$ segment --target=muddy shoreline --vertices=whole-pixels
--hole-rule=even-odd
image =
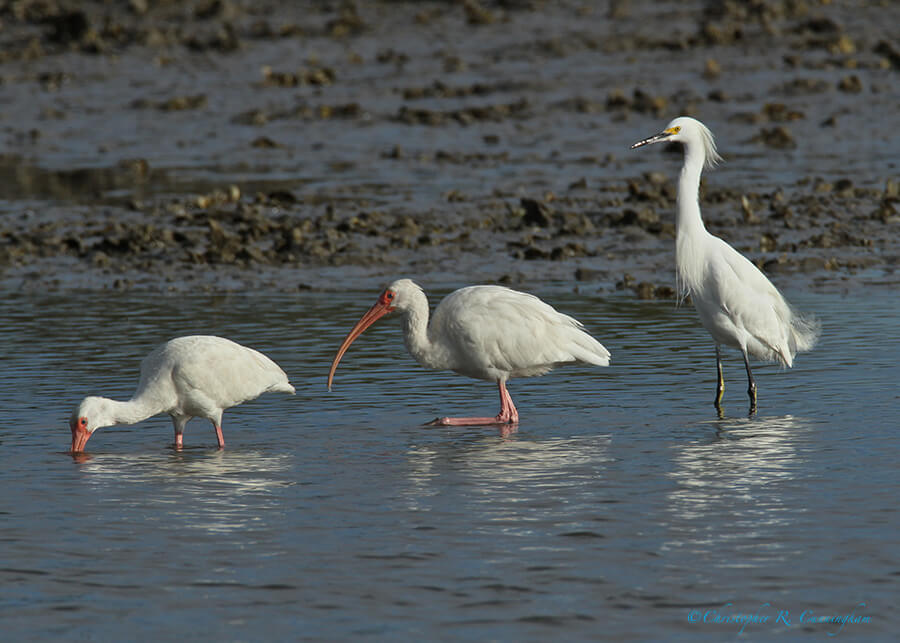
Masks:
[[[896,289],[900,256],[900,90],[900,51],[887,34],[900,15],[895,3],[754,3],[659,5],[618,1],[600,10],[589,4],[534,2],[313,2],[297,5],[219,0],[177,3],[135,0],[115,3],[20,2],[2,5],[0,40],[3,152],[0,156],[0,272],[7,291],[122,289],[164,291],[267,289],[289,291],[377,286],[394,277],[412,276],[431,286],[493,281],[524,287],[535,280],[599,293],[621,290],[642,298],[673,298],[674,183],[680,162],[679,150],[629,151],[627,147],[681,113],[696,116],[712,127],[727,163],[705,175],[701,206],[709,229],[732,243],[787,289],[843,290],[874,284]]]

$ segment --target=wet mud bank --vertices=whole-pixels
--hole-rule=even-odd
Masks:
[[[716,133],[725,164],[704,176],[701,205],[709,229],[737,246],[781,285],[832,291],[876,283],[896,288],[900,223],[900,89],[900,51],[888,33],[900,20],[896,3],[639,3],[459,2],[356,2],[263,3],[220,0],[176,3],[135,0],[128,2],[16,2],[0,6],[0,136],[0,273],[6,289],[288,290],[376,287],[395,276],[413,276],[432,286],[494,281],[524,287],[535,280],[595,292],[627,291],[640,298],[673,298],[674,192],[681,151],[629,152],[628,146],[682,113],[700,118]]]

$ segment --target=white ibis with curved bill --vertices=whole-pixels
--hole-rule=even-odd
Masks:
[[[182,448],[184,427],[192,417],[206,418],[213,423],[219,448],[225,447],[221,428],[223,410],[253,399],[266,392],[296,393],[285,372],[273,361],[258,351],[221,337],[196,335],[175,338],[154,349],[142,362],[140,378],[136,391],[128,402],[93,396],[85,397],[71,417],[72,453],[81,453],[95,429],[120,424],[133,424],[160,413],[168,413],[173,420],[176,448]]]
[[[473,378],[496,382],[499,389],[501,408],[496,417],[445,417],[434,420],[431,424],[448,425],[518,424],[519,414],[506,387],[507,379],[541,375],[564,363],[581,362],[602,366],[609,366],[610,352],[586,332],[580,322],[559,312],[535,296],[500,286],[484,285],[466,287],[455,291],[442,300],[429,321],[429,304],[422,288],[409,279],[401,279],[390,284],[351,330],[338,350],[328,376],[329,391],[338,364],[352,342],[378,319],[397,310],[402,315],[405,344],[410,354],[425,368],[452,371]]]

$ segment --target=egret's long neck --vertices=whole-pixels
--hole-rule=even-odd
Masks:
[[[434,352],[434,346],[428,334],[429,306],[426,296],[421,292],[412,300],[404,312],[403,319],[404,341],[408,351],[420,365],[430,368],[436,368],[433,364]]]
[[[680,237],[684,234],[690,234],[705,230],[700,211],[699,202],[699,190],[701,173],[705,162],[704,150],[700,144],[687,144],[685,148],[685,157],[679,180],[677,202],[676,234]]]
[[[690,294],[696,294],[703,288],[706,265],[705,252],[709,245],[704,242],[708,234],[702,221],[699,203],[699,190],[701,173],[705,162],[703,146],[698,143],[685,145],[685,161],[680,174],[677,199],[676,234],[676,284],[679,294],[683,298]]]

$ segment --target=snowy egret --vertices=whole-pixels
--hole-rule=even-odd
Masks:
[[[329,390],[339,362],[353,341],[378,319],[396,310],[403,315],[405,344],[410,354],[424,367],[437,370],[451,370],[469,377],[496,382],[500,393],[501,409],[496,417],[438,418],[432,424],[453,425],[516,424],[520,418],[506,387],[509,377],[527,377],[545,374],[558,365],[569,362],[581,362],[608,367],[610,354],[605,347],[587,333],[580,322],[559,312],[535,296],[499,286],[485,285],[466,287],[455,291],[441,301],[429,322],[429,304],[422,288],[409,279],[401,279],[390,284],[346,336],[333,361],[328,378]]]
[[[266,392],[281,392],[294,394],[295,390],[282,369],[272,360],[255,350],[218,336],[185,336],[170,340],[153,350],[142,362],[139,384],[131,400],[123,402],[96,396],[86,397],[71,416],[72,453],[81,452],[94,431],[99,428],[120,424],[134,424],[154,415],[165,412],[171,416],[174,427],[176,448],[182,448],[184,427],[192,417],[208,418],[214,426],[219,448],[225,448],[221,426],[223,410],[253,399]]]
[[[720,345],[741,349],[748,377],[751,414],[757,405],[757,387],[751,370],[748,355],[764,361],[778,361],[784,367],[791,367],[797,352],[811,349],[817,341],[820,326],[815,319],[805,317],[796,312],[764,274],[750,261],[723,240],[709,233],[702,222],[698,197],[701,173],[705,165],[711,167],[721,160],[709,129],[694,118],[680,117],[671,121],[662,132],[634,144],[631,149],[654,143],[677,142],[684,145],[684,162],[678,184],[676,231],[676,282],[682,300],[690,295],[701,321],[715,342],[718,378],[715,405],[719,410],[724,391]]]

